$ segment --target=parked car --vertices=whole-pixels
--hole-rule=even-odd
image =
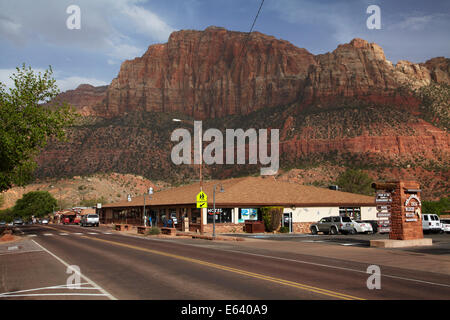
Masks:
[[[440,232],[441,230],[441,223],[438,215],[434,214],[422,214],[422,222],[423,232],[426,233],[430,232],[435,233]]]
[[[322,232],[325,234],[330,234],[334,235],[340,233],[345,234],[352,233],[356,232],[352,225],[353,220],[350,217],[333,216],[329,217],[323,217],[320,221],[316,223],[311,225],[310,228],[312,234],[317,234],[318,232]]]
[[[373,229],[371,223],[358,220],[354,221],[353,222],[353,226],[357,233],[365,233],[370,234],[368,233],[373,233]]]
[[[84,227],[89,225],[92,226],[99,226],[99,216],[96,214],[86,214],[88,215],[84,215],[81,219],[80,225]]]
[[[445,220],[440,220],[441,224],[441,232],[450,233],[450,219],[443,219]]]
[[[380,221],[374,220],[362,220],[363,223],[370,223],[372,227],[372,231],[373,233],[377,233],[378,232],[379,222]]]
[[[15,218],[13,221],[13,225],[23,225],[23,220],[20,218]]]
[[[4,221],[0,221],[0,226],[5,226],[6,224],[6,222]]]
[[[42,219],[41,222],[41,224],[48,224],[48,222],[49,224],[48,219]]]

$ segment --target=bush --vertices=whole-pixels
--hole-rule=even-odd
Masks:
[[[289,233],[289,227],[284,226],[280,227],[280,228],[279,232],[282,233]]]
[[[281,219],[283,212],[283,207],[262,207],[261,209],[265,226],[266,231],[271,232],[272,232],[278,229],[281,223]]]
[[[157,227],[152,227],[147,233],[147,235],[157,235],[161,233],[161,230]]]

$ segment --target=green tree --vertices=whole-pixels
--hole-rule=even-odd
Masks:
[[[341,191],[361,194],[368,195],[372,195],[374,191],[371,186],[373,180],[369,177],[367,173],[361,170],[347,169],[345,172],[341,173],[337,179],[336,183]]]
[[[33,215],[36,217],[43,217],[51,212],[57,208],[57,200],[47,191],[33,191],[23,195],[21,199],[17,200],[15,205],[13,209],[14,214],[20,216],[24,218],[28,218]]]
[[[16,68],[17,72],[10,77],[14,83],[14,87],[7,89],[5,84],[0,82],[0,136],[0,192],[11,188],[13,184],[23,185],[32,179],[32,174],[36,166],[35,157],[46,145],[48,140],[53,137],[61,141],[66,137],[64,128],[73,124],[77,114],[66,104],[52,100],[60,93],[52,76],[52,71],[51,67],[43,73],[36,73],[29,67],[27,68],[24,63],[21,68]]]
[[[283,207],[262,207],[261,209],[262,213],[262,217],[265,225],[265,229],[269,232],[276,231],[280,227],[282,215],[283,215]]]
[[[440,215],[442,212],[450,210],[450,198],[446,197],[448,198],[443,198],[438,201],[422,201],[422,213],[428,213]]]

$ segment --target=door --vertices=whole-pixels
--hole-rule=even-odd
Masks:
[[[289,228],[289,233],[292,233],[292,212],[287,212],[289,213],[283,213],[283,226]]]

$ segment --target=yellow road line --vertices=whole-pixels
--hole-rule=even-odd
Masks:
[[[365,299],[341,293],[307,285],[282,279],[238,269],[204,261],[173,254],[155,250],[140,247],[136,246],[103,239],[84,236],[81,238],[85,238],[115,245],[129,248],[141,251],[178,259],[222,270],[244,275],[255,278],[289,286],[308,291],[341,299],[350,300],[365,300]]]

